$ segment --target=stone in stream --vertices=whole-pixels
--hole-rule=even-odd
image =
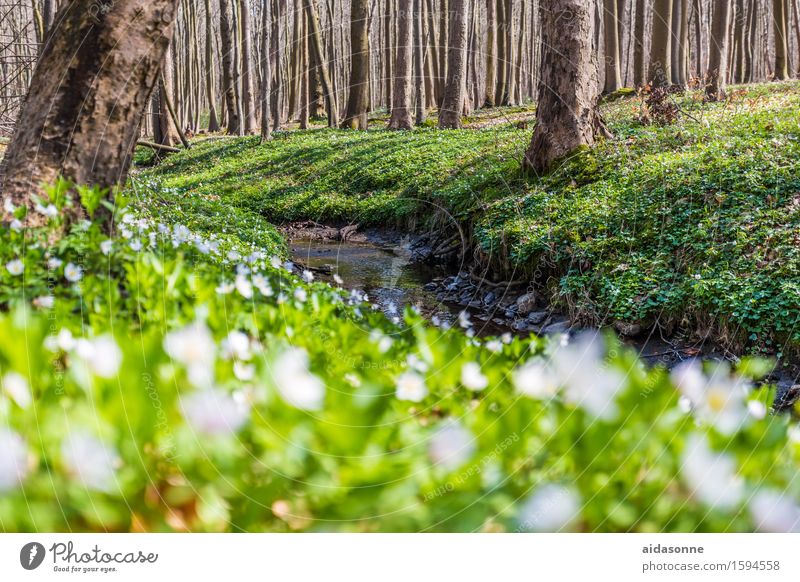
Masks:
[[[619,333],[624,336],[629,337],[635,337],[641,334],[644,330],[644,325],[637,323],[632,323],[621,321],[615,321],[613,324],[614,329]]]
[[[521,296],[516,300],[517,313],[522,316],[526,316],[537,308],[538,301],[538,297],[536,293],[531,292]]]
[[[569,331],[571,327],[568,320],[563,320],[552,323],[543,328],[542,333],[549,335],[552,334],[565,333]]]
[[[532,312],[528,314],[527,318],[528,322],[534,325],[540,325],[546,320],[549,315],[545,310],[540,312]]]
[[[431,282],[424,285],[423,289],[426,291],[431,292],[436,291],[438,288],[438,284],[435,282]]]
[[[521,319],[517,319],[512,325],[512,329],[519,332],[528,332],[533,330],[532,326],[525,320]]]

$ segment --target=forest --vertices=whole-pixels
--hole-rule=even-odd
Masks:
[[[800,0],[0,0],[0,532],[800,532],[800,527],[800,64]]]

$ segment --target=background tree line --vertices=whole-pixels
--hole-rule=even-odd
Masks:
[[[329,125],[365,129],[370,113],[391,111],[390,127],[404,128],[423,123],[431,110],[442,109],[438,122],[445,127],[459,127],[461,116],[484,106],[519,105],[538,99],[543,36],[540,0],[178,0],[173,37],[141,129],[159,144],[176,145],[180,132],[225,131],[238,136],[292,126],[307,127],[312,119],[326,119]],[[648,84],[702,85],[724,62],[723,85],[794,77],[800,68],[800,0],[586,0],[594,22],[591,43],[601,60],[597,81],[604,92]],[[10,135],[31,80],[33,69],[55,22],[60,0],[7,0],[0,5],[0,135]],[[102,17],[107,4],[95,0],[82,7],[91,16]],[[269,123],[260,124],[265,112]]]

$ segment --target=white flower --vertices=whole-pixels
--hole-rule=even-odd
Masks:
[[[749,508],[753,522],[759,531],[773,533],[800,533],[800,506],[785,493],[765,489],[757,492],[750,501]]]
[[[235,361],[233,365],[233,371],[236,378],[242,382],[246,382],[250,381],[254,378],[255,374],[255,366],[241,361]]]
[[[139,239],[135,239],[131,241],[129,245],[131,249],[135,252],[139,252],[142,248],[142,244],[140,240]]]
[[[80,432],[70,433],[62,443],[61,452],[63,462],[69,473],[74,477],[80,480],[87,489],[103,492],[111,492],[115,481],[115,470],[122,463],[115,449],[87,433]]]
[[[16,259],[11,261],[6,264],[6,268],[12,276],[17,276],[21,275],[24,271],[24,264],[20,259]]]
[[[306,301],[307,299],[307,294],[306,290],[300,287],[299,287],[294,290],[294,291],[293,295],[296,300],[302,303]]]
[[[65,267],[64,271],[64,275],[67,280],[74,283],[80,281],[83,275],[82,268],[72,263],[68,263]]]
[[[113,337],[109,335],[105,335],[92,340],[80,339],[75,344],[76,352],[79,357],[84,360],[88,367],[96,376],[107,379],[115,377],[119,370],[122,360],[122,353]]]
[[[270,263],[273,268],[278,269],[281,267],[282,262],[279,256],[272,256],[270,259]]]
[[[2,380],[3,391],[20,407],[24,409],[28,408],[32,402],[32,398],[28,382],[22,375],[12,371],[7,373]]]
[[[237,400],[229,394],[219,389],[204,389],[180,398],[180,405],[182,414],[191,427],[197,432],[208,435],[223,435],[236,433],[246,422],[250,413],[250,407],[246,402]]]
[[[515,387],[519,393],[534,399],[545,400],[549,399],[556,395],[560,386],[560,381],[554,370],[546,362],[536,359],[527,362],[523,365],[515,370],[513,374],[513,380]]]
[[[57,216],[58,212],[57,208],[52,204],[48,204],[45,208],[42,204],[37,202],[35,206],[35,211],[49,218],[53,218]]]
[[[745,380],[731,375],[727,365],[717,365],[711,374],[706,377],[697,361],[688,361],[677,366],[671,373],[671,378],[684,396],[690,400],[696,417],[700,420],[712,425],[722,434],[731,435],[738,431],[748,420],[749,416],[746,398],[749,391],[749,384]]]
[[[344,375],[344,380],[353,387],[357,388],[361,386],[361,380],[356,374],[352,373],[348,373]]]
[[[795,444],[800,444],[800,424],[794,424],[787,429],[787,436],[789,441]]]
[[[338,274],[334,274],[333,277],[334,282],[338,285],[342,285],[344,281],[343,281],[342,277]]]
[[[9,197],[5,197],[4,200],[4,209],[8,214],[12,214],[16,211],[16,207],[13,203],[13,202]]]
[[[304,270],[302,274],[302,278],[306,283],[310,283],[313,282],[314,278],[314,274],[310,271],[308,270]]]
[[[247,277],[241,274],[236,276],[235,286],[240,295],[246,299],[251,299],[253,295],[253,288],[251,283]]]
[[[423,377],[416,373],[410,371],[402,374],[397,378],[396,393],[396,397],[400,400],[415,402],[421,402],[428,394],[428,390],[425,384]]]
[[[469,328],[473,325],[470,319],[470,314],[466,311],[462,311],[459,313],[458,320],[459,326],[465,329]]]
[[[10,228],[15,231],[19,231],[22,230],[23,226],[22,222],[18,219],[14,218],[10,223]]]
[[[521,507],[518,517],[520,529],[527,531],[542,532],[557,532],[571,529],[579,518],[581,509],[581,498],[577,491],[573,488],[550,483],[539,486]]]
[[[113,248],[113,241],[111,240],[104,240],[104,241],[100,243],[100,249],[102,253],[106,256],[110,254]]]
[[[475,451],[474,437],[469,431],[459,424],[451,421],[438,428],[432,437],[428,449],[429,455],[434,464],[442,467],[448,471],[452,471],[460,467],[472,457]]]
[[[427,372],[429,369],[428,363],[415,354],[412,353],[407,356],[406,361],[407,365],[412,369],[418,372],[423,373]]]
[[[0,492],[7,491],[20,485],[24,480],[28,473],[28,455],[25,443],[21,437],[15,432],[0,427]]]
[[[57,345],[61,350],[66,351],[72,350],[75,346],[75,341],[73,335],[70,330],[66,328],[62,328],[59,332],[57,339]]]
[[[202,322],[196,322],[177,331],[171,332],[165,336],[163,345],[166,353],[172,358],[186,366],[190,382],[199,387],[206,387],[210,385],[213,378],[213,365],[216,355],[216,345],[207,327]]]
[[[55,257],[50,257],[47,262],[47,266],[49,270],[55,270],[59,268],[63,263],[63,261]]]
[[[482,373],[480,365],[475,362],[469,362],[462,365],[461,376],[461,382],[463,386],[472,391],[480,391],[485,389],[488,385],[488,378]]]
[[[754,418],[758,420],[765,419],[767,412],[767,407],[760,401],[754,400],[748,402],[747,406],[749,414]]]
[[[485,345],[486,349],[494,353],[500,353],[503,349],[503,345],[502,341],[495,339],[488,341]]]
[[[743,480],[737,476],[735,460],[729,455],[717,453],[711,450],[705,438],[695,434],[690,437],[685,450],[682,455],[681,473],[695,498],[711,508],[723,510],[733,510],[739,505],[744,493]]]
[[[250,345],[250,339],[248,335],[234,329],[226,338],[222,343],[222,348],[224,356],[228,358],[235,358],[241,360],[249,360],[252,356]]]
[[[235,288],[235,284],[227,282],[222,282],[215,290],[217,294],[225,295],[230,294]]]
[[[35,307],[42,309],[50,309],[54,307],[55,299],[52,295],[47,295],[45,296],[41,296],[34,298],[33,302],[32,302]]]
[[[304,350],[297,348],[291,348],[281,353],[272,366],[271,373],[276,387],[283,400],[295,407],[302,410],[319,410],[324,406],[325,392],[325,385],[320,379],[309,371],[309,360],[308,355]]]

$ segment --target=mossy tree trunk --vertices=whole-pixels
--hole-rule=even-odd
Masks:
[[[543,36],[542,68],[540,77],[539,98],[536,117],[537,122],[531,144],[525,156],[524,168],[529,171],[540,173],[549,171],[553,163],[583,146],[593,146],[598,135],[607,134],[598,110],[598,74],[596,56],[593,44],[595,33],[594,9],[584,0],[541,0],[540,7]]]
[[[7,150],[0,173],[0,190],[17,204],[32,206],[32,196],[42,194],[42,185],[54,183],[59,176],[79,184],[111,188],[123,184],[126,180],[145,107],[159,78],[160,67],[170,42],[178,0],[97,0],[101,8],[89,12],[81,3],[65,2],[54,19],[55,23],[33,74],[28,94],[19,117],[16,131]],[[35,213],[30,213],[28,221],[32,224],[37,220]]]

